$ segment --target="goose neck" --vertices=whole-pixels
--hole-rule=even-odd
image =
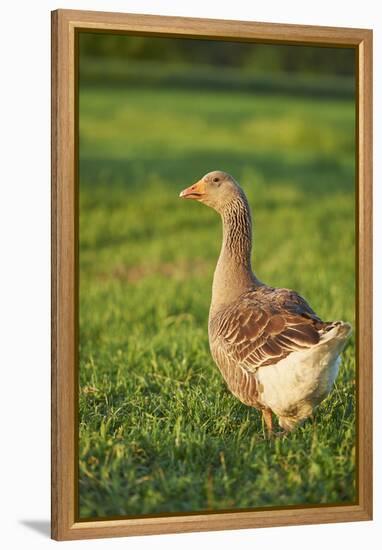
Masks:
[[[222,209],[221,213],[223,228],[223,234],[222,247],[215,271],[213,283],[211,309],[215,309],[230,303],[243,293],[253,287],[256,281],[251,269],[252,227],[251,217],[248,203],[245,197],[240,195],[231,201]]]

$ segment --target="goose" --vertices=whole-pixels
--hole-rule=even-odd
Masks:
[[[303,297],[293,290],[286,288],[274,288],[263,283],[256,276],[251,268],[252,226],[249,204],[243,190],[232,176],[222,171],[212,171],[179,194],[182,199],[192,199],[211,207],[221,216],[223,229],[222,246],[214,274],[208,322],[208,329],[210,352],[231,393],[243,403],[261,411],[268,436],[274,434],[273,413],[277,418],[283,434],[288,433],[311,415],[316,407],[329,395],[337,375],[341,359],[340,355],[353,329],[349,323],[341,321],[322,321]]]

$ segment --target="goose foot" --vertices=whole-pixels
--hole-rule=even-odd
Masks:
[[[290,432],[286,430],[281,430],[277,432],[275,432],[273,433],[273,437],[278,438],[283,438],[289,435]]]
[[[273,420],[272,413],[271,409],[262,409],[262,417],[267,429],[267,438],[270,439],[273,437]]]

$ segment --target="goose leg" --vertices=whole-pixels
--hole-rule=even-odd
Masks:
[[[273,434],[273,422],[272,413],[271,409],[262,409],[262,414],[266,427],[267,427],[268,437],[271,437]]]

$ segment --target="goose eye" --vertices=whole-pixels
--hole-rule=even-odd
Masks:
[[[219,182],[219,178],[218,177],[214,177],[216,178],[213,178],[213,182]]]

